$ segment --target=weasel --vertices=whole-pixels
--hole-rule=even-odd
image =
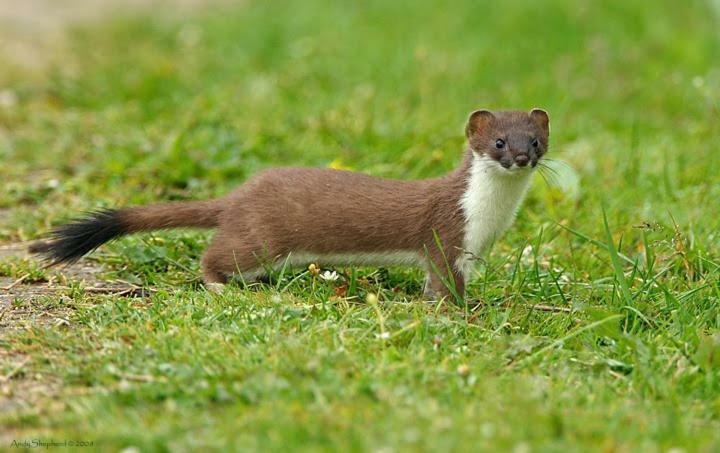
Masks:
[[[527,191],[534,170],[549,147],[549,118],[544,110],[534,108],[531,112],[477,110],[470,115],[465,128],[468,146],[461,164],[451,173],[432,179],[409,181],[382,179],[354,172],[314,168],[275,168],[257,174],[227,196],[208,201],[182,202],[96,211],[51,231],[48,240],[32,244],[29,251],[44,255],[51,265],[74,261],[105,243],[121,236],[143,231],[182,227],[218,228],[202,258],[203,280],[209,286],[226,283],[231,274],[239,274],[247,282],[263,276],[268,266],[305,265],[314,262],[331,265],[399,265],[420,266],[427,272],[425,295],[432,299],[453,296],[461,299],[472,270],[473,259],[484,252],[510,226]]]

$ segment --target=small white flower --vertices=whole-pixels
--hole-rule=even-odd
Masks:
[[[384,340],[389,339],[390,337],[390,333],[386,331],[377,335],[378,338]]]
[[[323,280],[328,281],[336,281],[339,277],[339,276],[336,271],[328,271],[326,270],[319,275]]]
[[[534,253],[533,246],[531,245],[527,245],[523,250],[521,256],[521,260],[522,264],[528,266],[532,264],[533,263]]]

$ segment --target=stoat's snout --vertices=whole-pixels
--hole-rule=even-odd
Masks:
[[[522,153],[524,154],[519,154],[515,157],[514,161],[515,165],[519,166],[520,167],[524,167],[528,165],[531,161],[527,154]],[[533,167],[536,163],[537,162],[533,162]]]
[[[522,170],[535,168],[539,160],[537,153],[531,151],[529,152],[510,152],[496,160],[504,168],[510,170]]]

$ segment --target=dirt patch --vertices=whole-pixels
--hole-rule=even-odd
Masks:
[[[0,344],[5,344],[0,350],[0,415],[31,413],[40,414],[62,411],[64,407],[64,396],[67,392],[57,377],[36,372],[31,357],[13,350],[11,341],[12,333],[34,328],[55,329],[72,328],[73,320],[72,304],[63,304],[63,298],[70,302],[73,292],[79,291],[85,294],[104,294],[137,297],[145,296],[147,291],[124,282],[98,280],[103,270],[102,266],[87,260],[82,260],[75,264],[63,267],[51,273],[46,281],[35,283],[25,283],[22,277],[0,277]],[[0,261],[11,259],[34,259],[27,253],[27,243],[0,245]],[[7,440],[0,434],[0,440]],[[48,356],[43,359],[51,360]]]
[[[101,266],[90,261],[80,260],[79,262],[59,268],[51,273],[45,282],[26,283],[26,275],[11,277],[0,277],[0,337],[4,331],[32,327],[45,327],[68,324],[70,312],[69,308],[60,308],[65,304],[59,304],[57,299],[68,298],[72,291],[80,291],[86,294],[104,294],[134,297],[146,295],[147,291],[125,282],[99,280],[97,276],[104,270]],[[27,243],[0,246],[0,260],[15,259],[34,259],[27,252]]]

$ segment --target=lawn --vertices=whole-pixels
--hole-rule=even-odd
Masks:
[[[17,284],[0,307],[0,440],[4,442],[85,440],[99,450],[188,451],[202,448],[250,451],[327,450],[360,451],[718,451],[720,447],[720,36],[720,6],[717,1],[470,1],[308,1],[252,1],[179,11],[147,10],[101,17],[66,30],[40,65],[24,65],[14,56],[0,57],[0,245],[25,243],[84,210],[172,200],[203,199],[224,194],[261,169],[279,165],[338,166],[385,177],[412,179],[437,176],[455,167],[462,155],[464,122],[471,110],[544,107],[551,116],[553,172],[537,175],[515,224],[477,267],[466,306],[422,303],[422,273],[414,269],[338,268],[340,279],[328,282],[306,269],[286,270],[261,286],[232,285],[219,295],[203,289],[198,262],[210,232],[181,230],[133,236],[103,247],[82,262],[91,271],[43,270],[33,258],[0,256],[0,276]],[[102,293],[85,290],[101,282],[143,287],[143,291]],[[31,298],[22,294],[40,286],[51,289]],[[323,235],[323,218],[317,218],[317,234]]]

